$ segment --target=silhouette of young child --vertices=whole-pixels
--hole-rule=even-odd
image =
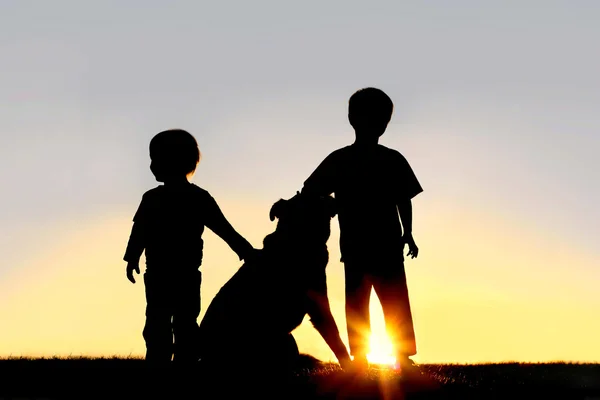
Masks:
[[[382,91],[375,88],[364,88],[353,94],[349,100],[348,119],[355,132],[356,139],[353,144],[339,149],[328,155],[305,182],[303,191],[319,195],[329,195],[333,193],[337,201],[340,230],[340,248],[345,271],[346,315],[350,349],[356,364],[364,367],[368,366],[370,327],[369,304],[371,289],[374,288],[382,307],[389,336],[395,348],[397,360],[403,368],[411,368],[413,364],[409,357],[417,353],[404,266],[404,244],[408,245],[408,256],[417,257],[418,249],[412,235],[412,208],[411,199],[423,190],[407,160],[397,151],[377,143],[384,133],[393,113],[393,101]]]
[[[251,244],[234,229],[223,214],[215,200],[207,191],[189,182],[188,178],[194,173],[200,159],[200,152],[195,138],[185,130],[169,130],[158,133],[151,141],[149,148],[151,163],[150,168],[157,181],[165,183],[146,192],[133,219],[133,224],[124,259],[128,263],[126,270],[128,279],[135,284],[133,272],[139,273],[139,259],[145,250],[146,270],[144,274],[146,301],[146,320],[143,332],[147,350],[146,360],[156,362],[182,362],[197,361],[196,346],[200,303],[201,266],[203,254],[203,233],[206,226],[224,240],[242,261],[252,255],[254,250]]]

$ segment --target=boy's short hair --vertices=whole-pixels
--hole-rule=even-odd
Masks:
[[[390,97],[380,89],[368,87],[357,91],[349,98],[349,106],[348,113],[354,118],[367,117],[387,123],[391,120],[394,106]]]
[[[187,131],[180,129],[169,129],[161,132],[155,135],[150,142],[150,158],[154,161],[158,162],[172,174],[188,175],[195,171],[200,160],[200,151],[196,139]]]

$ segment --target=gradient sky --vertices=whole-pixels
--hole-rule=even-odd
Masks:
[[[78,1],[0,0],[0,222],[0,356],[26,354],[143,354],[144,299],[142,282],[132,286],[126,279],[122,259],[133,215],[143,192],[157,185],[149,171],[148,142],[155,133],[168,128],[185,128],[197,137],[203,157],[193,181],[213,194],[236,229],[259,248],[263,237],[275,228],[267,213],[273,202],[293,195],[326,154],[354,140],[346,115],[348,97],[360,87],[375,86],[389,93],[396,105],[395,114],[382,143],[405,154],[425,189],[414,201],[414,235],[422,253],[406,264],[417,334],[418,362],[536,361],[557,360],[600,361],[600,262],[600,114],[600,52],[600,3],[590,0],[560,1],[387,1],[217,2],[128,0]],[[201,316],[213,296],[241,264],[221,240],[207,231]],[[337,217],[330,242],[331,261],[328,270],[332,308],[346,342],[342,267],[339,261]],[[300,349],[327,360],[334,357],[307,320],[296,332]],[[373,306],[375,331],[382,332],[381,312]]]

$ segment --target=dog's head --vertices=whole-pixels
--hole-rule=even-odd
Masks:
[[[278,218],[277,230],[275,231],[301,242],[316,242],[325,244],[330,236],[330,227],[331,219],[337,215],[337,211],[335,199],[330,196],[316,196],[298,192],[295,196],[287,200],[281,199],[273,205],[270,211],[270,216],[271,222]]]

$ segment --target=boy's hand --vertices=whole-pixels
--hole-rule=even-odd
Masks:
[[[409,249],[407,256],[411,256],[412,259],[416,258],[418,255],[419,250],[411,234],[404,236],[404,243],[408,245]]]
[[[134,278],[133,274],[134,270],[137,274],[140,274],[139,266],[138,263],[130,262],[129,262],[126,269],[127,277],[130,282],[134,283],[136,282]]]

